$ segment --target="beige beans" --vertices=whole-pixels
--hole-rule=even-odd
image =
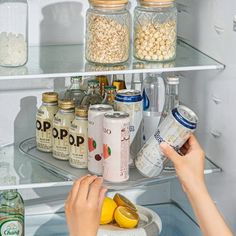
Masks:
[[[149,23],[136,26],[135,32],[135,36],[134,47],[135,55],[138,59],[150,61],[166,61],[171,60],[175,58],[176,50],[176,21],[170,21],[161,24],[159,23]]]
[[[128,25],[122,24],[115,20],[111,18],[104,16],[100,16],[92,14],[88,16],[87,36],[86,57],[89,61],[97,63],[108,64],[112,64],[124,62],[128,60],[129,56],[129,52],[130,34],[129,30]]]

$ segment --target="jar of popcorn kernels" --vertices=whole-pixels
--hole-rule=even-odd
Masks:
[[[131,17],[129,11],[127,10],[128,0],[89,0],[90,7],[87,11],[86,20],[86,53],[85,53],[87,61],[94,63],[109,65],[126,62],[129,58],[130,46],[130,33]]]
[[[174,0],[140,0],[139,5],[135,8],[134,15],[134,56],[138,59],[148,61],[156,61],[160,62],[173,60],[176,56],[177,25],[177,9]]]

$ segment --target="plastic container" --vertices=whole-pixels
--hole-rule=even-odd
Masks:
[[[128,0],[90,0],[90,7],[87,12],[86,21],[86,59],[90,62],[102,64],[109,64],[109,65],[126,62],[129,58],[130,46],[130,31],[131,19],[129,11],[127,9]]]
[[[27,62],[28,54],[28,5],[27,0],[0,0],[0,65],[2,66],[15,67],[24,65]]]
[[[148,61],[161,61],[159,62],[167,61],[175,59],[176,55],[176,49],[177,27],[177,11],[174,0],[139,0],[139,6],[136,7],[134,13],[134,56],[138,59]]]

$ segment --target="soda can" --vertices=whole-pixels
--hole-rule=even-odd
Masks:
[[[137,90],[131,90],[125,89],[127,90],[123,90],[117,91],[117,92],[115,100],[115,104],[114,106],[117,111],[123,111],[128,113],[130,118],[130,144],[131,158],[133,159],[137,154],[141,147],[141,127],[143,115],[142,110],[143,112],[143,106],[141,92]]]
[[[114,112],[112,113],[107,113],[104,115],[103,128],[103,155],[104,163],[103,178],[108,181],[113,182],[121,182],[129,180],[129,149],[130,143],[129,120],[129,114],[125,112]]]
[[[97,104],[95,105],[90,105],[88,113],[88,168],[89,172],[90,172],[97,175],[102,175],[103,171],[103,158],[102,160],[103,144],[102,136],[103,132],[103,121],[104,115],[105,113],[113,111],[113,110],[112,106],[103,104]]]
[[[165,118],[158,128],[154,135],[150,137],[150,138],[137,155],[137,159],[135,160],[135,164],[137,168],[144,176],[149,177],[154,177],[159,175],[162,171],[168,159],[161,153],[160,149],[159,144],[164,141],[173,147],[178,151],[184,144],[189,138],[191,134],[196,130],[198,119],[197,115],[193,111],[188,108],[184,106],[180,105],[172,110],[170,114]]]

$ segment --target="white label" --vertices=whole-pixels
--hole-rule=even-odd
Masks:
[[[128,180],[129,176],[129,148],[130,144],[129,139],[130,139],[129,124],[129,120],[125,120],[124,122],[112,122],[105,118],[104,120],[103,139],[103,149],[104,167],[104,171],[103,176],[105,180],[113,182],[122,182]]]
[[[81,120],[77,121],[76,118],[73,122],[71,127],[69,131],[69,136],[70,152],[70,156],[69,161],[72,166],[79,168],[87,168],[88,156],[88,145],[87,124],[87,120]]]
[[[132,144],[133,141],[141,124],[142,120],[142,101],[139,102],[129,103],[115,101],[116,103],[116,109],[119,111],[123,111],[128,113],[129,114],[130,122],[130,143]]]
[[[47,106],[41,106],[37,113],[36,118],[36,136],[37,148],[42,151],[49,152],[53,151],[52,150],[52,122],[55,115],[58,109],[57,106],[51,106],[45,107]]]
[[[8,221],[4,223],[3,223],[1,227],[1,236],[19,236],[23,235],[23,228],[22,224],[18,221]]]

